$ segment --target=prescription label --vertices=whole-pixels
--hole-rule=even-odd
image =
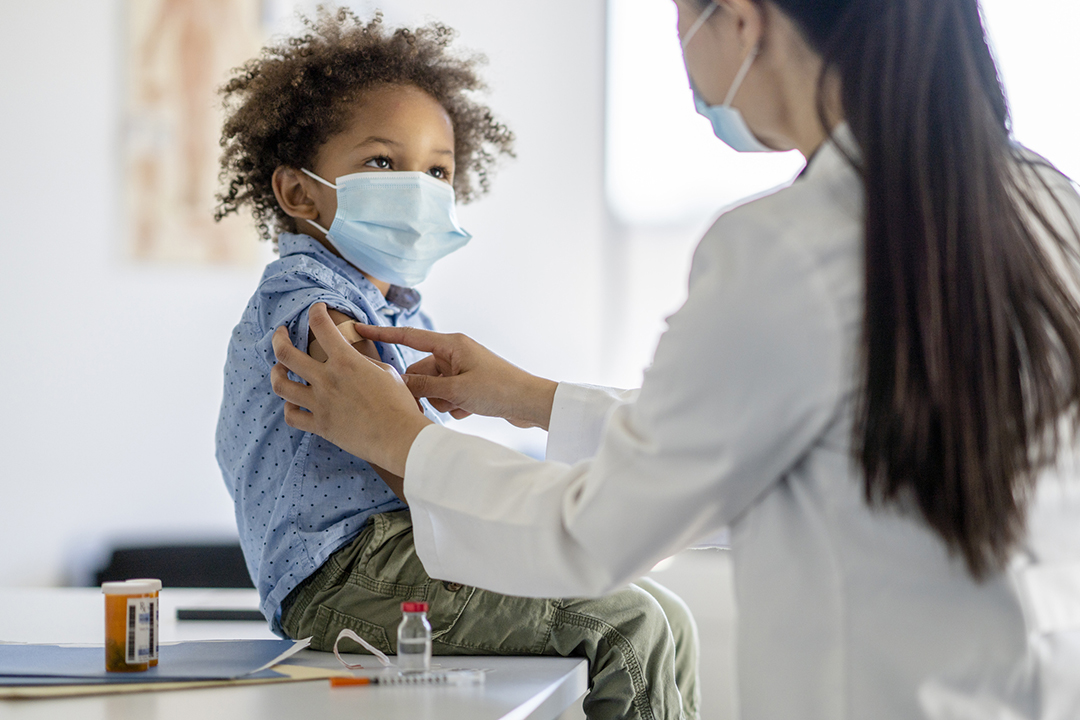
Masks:
[[[159,641],[158,634],[158,629],[160,624],[159,613],[159,605],[157,599],[149,599],[151,621],[149,629],[149,657],[150,661],[158,661],[158,645]]]
[[[125,659],[128,664],[146,664],[152,659],[153,637],[154,600],[150,598],[142,598],[128,598],[127,603],[127,614],[125,648]]]

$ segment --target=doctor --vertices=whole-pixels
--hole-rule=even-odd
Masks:
[[[1051,164],[1010,143],[1006,103],[973,0],[676,0],[685,58],[698,103],[720,139],[741,151],[800,149],[809,167],[792,186],[721,216],[695,253],[687,303],[671,317],[639,392],[557,383],[531,376],[464,336],[358,325],[359,333],[378,342],[402,343],[432,353],[403,377],[351,350],[318,305],[310,324],[330,358],[322,365],[292,347],[282,331],[275,338],[274,388],[286,401],[287,420],[403,477],[419,553],[430,575],[511,594],[553,596],[604,594],[645,572],[658,560],[730,525],[736,587],[739,706],[744,719],[896,720],[932,716],[1008,702],[1017,713],[1040,713],[1029,643],[1035,631],[1049,631],[1018,578],[1048,559],[1039,549],[1044,517],[1033,509],[1063,448],[1075,440],[1059,421],[1075,413],[1080,402],[1080,310],[1075,293],[1080,198]],[[431,424],[416,411],[415,395],[459,416],[475,412],[549,430],[547,462],[537,462],[491,442]],[[1066,569],[1080,529],[1080,514],[1058,503],[1067,531],[1054,542],[1055,562]],[[290,382],[288,368],[310,384]]]

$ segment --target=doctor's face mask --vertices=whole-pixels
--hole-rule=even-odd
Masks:
[[[744,60],[732,84],[722,105],[709,106],[695,86],[686,66],[686,71],[694,97],[697,112],[710,120],[715,135],[733,149],[740,152],[769,152],[773,150],[759,141],[746,123],[740,111],[731,105],[736,94],[758,54],[759,48],[755,46]],[[708,6],[697,18],[681,41],[685,64],[685,50],[702,25],[711,17],[719,6],[714,2],[710,2]]]
[[[335,185],[306,169],[301,171],[337,191],[337,210],[329,230],[308,219],[310,224],[322,231],[344,259],[375,278],[403,287],[413,287],[425,279],[434,263],[467,243],[472,236],[458,225],[455,209],[455,193],[450,185],[423,172],[362,172],[338,177]]]

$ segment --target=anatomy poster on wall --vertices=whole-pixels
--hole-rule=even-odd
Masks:
[[[183,263],[245,264],[257,262],[257,237],[248,217],[234,215],[217,224],[213,219],[217,181],[222,110],[217,90],[226,81],[230,70],[256,55],[264,41],[260,0],[126,0],[125,13],[126,56],[124,63],[125,104],[122,143],[126,232],[129,256],[138,260]]]

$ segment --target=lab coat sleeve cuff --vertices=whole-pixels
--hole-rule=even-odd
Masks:
[[[550,421],[546,453],[546,459],[571,464],[593,457],[597,452],[606,422],[615,407],[634,400],[638,390],[622,390],[582,384],[560,383],[555,393]]]
[[[441,489],[440,482],[449,476],[433,467],[433,459],[438,457],[437,448],[441,441],[453,440],[453,431],[434,423],[424,428],[413,441],[406,462],[404,488],[406,499],[410,505],[415,547],[429,576],[434,577],[441,576],[432,517],[425,509],[424,500],[437,502]],[[449,433],[449,437],[442,436]]]

